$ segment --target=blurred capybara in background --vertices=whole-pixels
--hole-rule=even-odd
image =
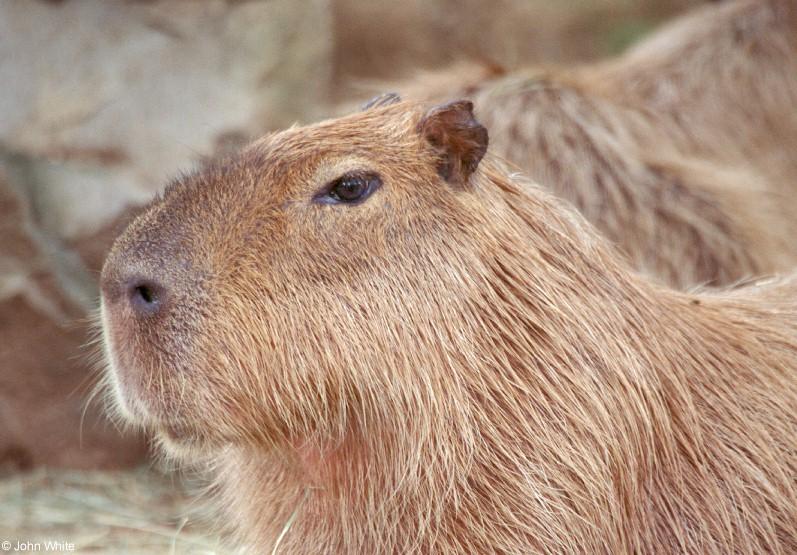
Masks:
[[[672,23],[616,60],[572,70],[539,69],[476,82],[490,67],[456,65],[455,69],[394,86],[404,96],[431,100],[464,95],[473,98],[480,118],[490,131],[494,150],[557,194],[570,201],[630,258],[633,265],[680,289],[701,284],[727,284],[752,276],[788,270],[797,265],[797,102],[797,4],[792,0],[742,0],[707,6]],[[448,92],[441,83],[449,80]]]
[[[581,216],[560,201],[486,159],[487,133],[464,100],[430,109],[386,97],[361,114],[269,135],[237,155],[174,182],[117,241],[102,270],[103,322],[110,367],[108,378],[120,410],[130,421],[156,432],[167,453],[207,468],[214,478],[224,510],[251,552],[320,553],[794,553],[797,546],[797,278],[722,293],[691,295],[662,288],[631,272],[616,253]]]

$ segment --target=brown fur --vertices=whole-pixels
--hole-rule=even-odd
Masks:
[[[628,256],[634,266],[680,289],[698,284],[727,284],[752,276],[787,270],[797,265],[797,109],[797,4],[792,0],[741,0],[705,7],[666,27],[617,60],[573,70],[529,70],[475,84],[473,77],[481,70],[469,71],[461,66],[437,79],[424,76],[412,83],[394,86],[403,96],[426,99],[472,96],[480,118],[490,131],[493,152],[511,161],[557,195],[574,203],[580,211]],[[441,79],[447,81],[450,89],[441,95]]]
[[[177,181],[117,242],[103,269],[103,318],[111,368],[108,376],[121,409],[135,423],[157,431],[166,452],[210,471],[226,516],[251,552],[320,553],[795,553],[797,544],[797,278],[742,288],[732,293],[691,295],[665,290],[630,272],[612,249],[577,213],[535,186],[507,173],[488,155],[465,183],[449,183],[438,172],[441,157],[474,146],[454,139],[433,146],[423,134],[424,108],[403,102],[266,137],[237,156]],[[384,186],[357,206],[317,205],[310,200],[323,185],[353,168],[380,173]],[[158,314],[136,319],[116,290],[131,275],[144,275],[170,290]]]

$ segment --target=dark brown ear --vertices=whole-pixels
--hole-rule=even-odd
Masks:
[[[487,149],[488,143],[488,131],[474,118],[472,101],[460,100],[443,105],[434,107],[427,112],[418,125],[419,131],[439,153],[437,171],[445,180],[453,184],[464,185],[470,176],[477,168]]]
[[[365,111],[372,108],[385,106],[397,103],[401,101],[400,96],[396,93],[391,92],[381,94],[371,99],[364,104],[361,109]]]

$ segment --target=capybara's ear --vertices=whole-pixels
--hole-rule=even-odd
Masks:
[[[472,101],[460,100],[431,108],[420,121],[418,128],[427,141],[439,151],[439,156],[437,168],[439,174],[450,183],[464,186],[470,176],[477,168],[487,149],[488,143],[488,131],[474,118]]]
[[[402,98],[396,93],[390,92],[388,93],[383,93],[371,99],[364,104],[361,109],[365,111],[372,108],[386,106],[400,102]]]

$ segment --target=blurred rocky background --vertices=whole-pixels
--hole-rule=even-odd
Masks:
[[[693,0],[490,0],[225,0],[5,0],[0,3],[0,335],[0,467],[27,468],[43,464],[79,468],[104,468],[136,465],[147,455],[143,438],[121,434],[102,415],[102,401],[87,402],[98,372],[90,325],[97,298],[97,280],[105,252],[126,221],[174,175],[269,130],[317,119],[335,111],[335,106],[357,99],[376,82],[406,77],[421,69],[441,68],[464,59],[507,69],[542,63],[568,64],[613,55],[661,21],[697,2]]]

